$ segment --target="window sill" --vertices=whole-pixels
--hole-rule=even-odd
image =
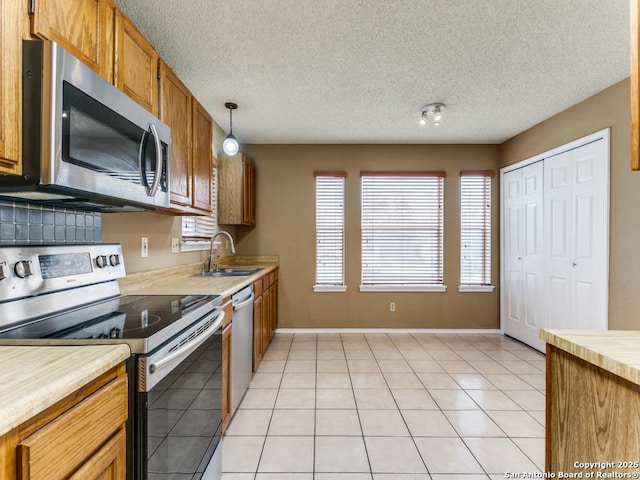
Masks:
[[[446,285],[360,285],[359,290],[362,292],[446,292],[447,288]]]
[[[181,242],[180,252],[205,251],[209,251],[211,244],[209,241],[197,242],[186,242]]]
[[[491,285],[459,285],[459,292],[464,293],[468,292],[472,292],[481,293],[479,292],[491,293],[495,291],[495,286]]]
[[[313,292],[319,293],[334,292],[345,292],[347,291],[347,287],[343,285],[342,286],[338,285],[314,285],[313,288]]]

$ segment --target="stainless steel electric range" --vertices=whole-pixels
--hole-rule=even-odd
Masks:
[[[155,480],[177,478],[188,480],[221,478],[221,462],[222,386],[222,321],[224,314],[219,296],[197,295],[165,295],[121,296],[117,280],[126,274],[121,247],[117,244],[90,244],[86,245],[0,247],[0,344],[46,345],[76,345],[110,343],[127,343],[133,354],[128,364],[131,389],[128,432],[129,457],[128,478],[138,480]]]

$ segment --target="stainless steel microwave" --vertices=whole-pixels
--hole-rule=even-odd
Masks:
[[[168,126],[58,45],[53,42],[25,40],[23,44],[23,174],[0,176],[0,197],[102,211],[121,211],[165,208],[169,206],[169,180],[171,132]]]

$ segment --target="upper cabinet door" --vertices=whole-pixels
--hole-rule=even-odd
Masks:
[[[115,20],[115,48],[114,85],[132,98],[155,115],[158,116],[158,54],[150,43],[120,11],[116,11]]]
[[[255,226],[256,222],[256,170],[254,165],[248,158],[243,156],[243,205],[242,209],[243,213],[243,225]]]
[[[21,156],[21,100],[22,96],[21,85],[22,33],[20,27],[23,23],[21,8],[23,4],[14,0],[0,0],[0,131],[0,172],[11,174],[21,174],[21,164],[19,160]]]
[[[171,204],[191,207],[192,191],[192,184],[191,179],[193,174],[192,161],[192,127],[191,123],[192,95],[186,87],[175,74],[164,62],[160,60],[160,119],[171,128],[171,140],[170,193]]]
[[[192,206],[197,209],[211,212],[212,149],[213,120],[206,110],[193,98],[192,120],[193,124],[192,130],[193,134],[193,193]]]
[[[32,33],[46,39],[56,42],[93,69],[110,82],[113,82],[113,27],[115,7],[112,0],[36,0],[31,19],[31,25]]]

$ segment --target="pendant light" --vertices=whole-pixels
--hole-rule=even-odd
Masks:
[[[232,125],[232,111],[238,108],[237,103],[227,102],[224,106],[229,109],[230,115],[230,132],[224,140],[223,143],[223,150],[226,155],[232,156],[238,153],[239,149],[239,144],[237,140],[233,134]]]

